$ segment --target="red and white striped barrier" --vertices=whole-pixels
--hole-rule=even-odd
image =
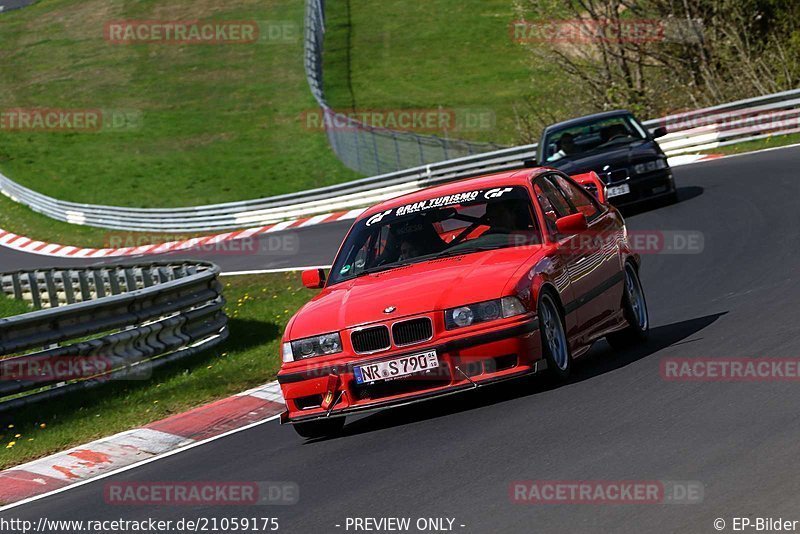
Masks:
[[[271,225],[179,241],[133,247],[113,248],[83,248],[38,241],[0,229],[0,246],[27,253],[57,257],[80,258],[126,257],[159,254],[190,250],[203,250],[219,243],[252,238],[262,234],[267,234],[285,230],[302,228],[325,223],[354,219],[368,208],[359,208],[347,211],[326,214],[276,223]]]

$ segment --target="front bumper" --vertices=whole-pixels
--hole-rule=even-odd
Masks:
[[[645,201],[664,197],[675,193],[676,189],[671,169],[667,168],[631,178],[623,182],[609,184],[608,187],[625,184],[630,185],[630,193],[614,197],[608,198],[609,203],[617,207],[621,207]]]
[[[378,357],[354,357],[339,359],[342,363],[326,364],[297,371],[283,371],[277,376],[288,408],[281,416],[282,423],[305,422],[323,418],[341,416],[403,405],[473,389],[479,386],[536,372],[545,368],[541,355],[541,344],[537,320],[525,315],[524,320],[463,335],[426,343],[382,354]],[[378,381],[368,384],[357,385],[353,370],[355,366],[424,352],[435,349],[441,366],[433,371],[387,381]]]

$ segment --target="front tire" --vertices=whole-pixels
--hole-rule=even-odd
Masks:
[[[542,339],[542,350],[546,360],[548,373],[554,380],[563,381],[569,376],[572,363],[571,353],[565,332],[564,321],[559,308],[556,304],[554,298],[546,291],[540,298],[538,309],[539,323]]]
[[[607,340],[612,347],[616,349],[626,348],[645,341],[649,334],[649,316],[644,292],[642,288],[638,273],[631,263],[626,263],[624,273],[625,289],[623,297],[623,312],[628,326],[623,330],[608,335]]]
[[[302,423],[297,423],[292,425],[297,434],[306,439],[316,439],[338,435],[343,429],[345,421],[345,417],[334,417],[336,418],[324,419]]]

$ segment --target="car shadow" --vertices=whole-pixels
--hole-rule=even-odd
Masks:
[[[646,343],[623,350],[614,350],[603,340],[595,344],[586,356],[576,360],[570,378],[562,383],[555,383],[544,376],[525,377],[483,387],[473,391],[407,406],[384,410],[351,422],[346,425],[340,436],[351,436],[406,424],[445,416],[537,394],[584,381],[621,368],[654,354],[667,347],[686,341],[690,337],[713,323],[728,312],[722,312],[653,328]],[[306,442],[312,443],[323,439]]]
[[[688,201],[700,196],[704,193],[704,188],[699,186],[687,186],[677,188],[678,199],[676,203],[667,202],[662,199],[647,200],[634,205],[621,208],[620,210],[624,217],[628,217],[654,210]]]

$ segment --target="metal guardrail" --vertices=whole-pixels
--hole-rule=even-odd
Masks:
[[[326,30],[325,0],[307,0],[305,22],[305,53],[304,64],[309,87],[322,112],[322,120],[331,148],[346,166],[367,176],[396,171],[430,163],[457,158],[500,149],[501,145],[449,139],[431,135],[422,135],[407,131],[397,131],[386,128],[378,128],[360,122],[344,113],[337,112],[330,107],[325,97],[323,81],[323,61],[324,37]]]
[[[263,226],[287,220],[358,208],[431,185],[485,173],[495,172],[522,167],[525,161],[535,159],[537,144],[531,144],[441,161],[330,186],[267,198],[183,208],[161,209],[131,208],[77,203],[58,200],[27,188],[0,174],[0,192],[40,213],[60,221],[117,230],[187,233],[216,231]],[[643,123],[651,130],[659,126],[666,126],[670,133],[658,141],[668,156],[700,151],[776,135],[800,132],[800,89],[733,102],[650,120]],[[312,93],[324,109],[328,109],[322,90],[322,74],[321,53],[324,19],[323,0],[307,0],[306,53],[306,68]],[[334,148],[345,146],[342,139],[331,137]],[[337,149],[337,153],[345,160],[349,157]]]
[[[195,232],[261,226],[290,219],[361,207],[377,199],[388,198],[438,182],[483,173],[515,168],[535,155],[535,145],[512,148],[428,165],[325,187],[262,199],[185,208],[163,209],[143,209],[81,204],[59,200],[31,190],[0,174],[0,191],[10,198],[54,219],[71,223],[120,230],[168,232]]]
[[[220,343],[228,337],[227,323],[218,266],[207,263],[164,263],[72,269],[46,269],[0,274],[3,294],[24,300],[41,309],[11,318],[0,319],[0,411],[6,411],[75,391],[87,389],[115,380],[146,380],[155,368],[195,354]]]

